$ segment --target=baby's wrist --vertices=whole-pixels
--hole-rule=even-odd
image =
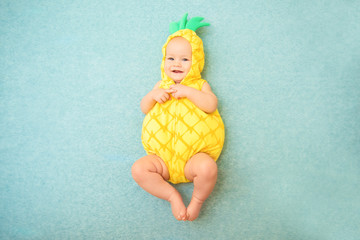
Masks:
[[[150,93],[151,100],[152,98],[155,102],[156,101],[155,97],[156,99],[156,90],[152,90]]]

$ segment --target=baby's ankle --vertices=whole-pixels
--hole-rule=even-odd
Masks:
[[[192,201],[193,201],[198,204],[202,204],[206,201],[204,200],[203,200],[195,196],[192,196],[191,202]]]
[[[171,202],[179,200],[179,197],[181,200],[181,196],[179,192],[175,190],[171,193],[170,194],[168,200],[168,202],[172,203]]]

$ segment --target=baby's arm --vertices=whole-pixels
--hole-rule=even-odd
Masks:
[[[173,93],[172,92],[172,96],[177,99],[185,97],[187,98],[203,111],[207,113],[211,113],[215,111],[217,108],[217,98],[214,93],[213,93],[209,84],[205,82],[202,87],[201,91],[184,85],[178,84],[170,86],[170,89],[177,91]]]
[[[146,114],[153,108],[156,103],[157,102],[161,104],[166,102],[166,101],[170,99],[170,97],[169,93],[173,92],[173,90],[167,90],[160,88],[159,88],[161,81],[159,81],[151,91],[146,95],[144,97],[141,101],[140,105],[142,112]]]

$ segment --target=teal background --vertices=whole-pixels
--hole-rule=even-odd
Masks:
[[[0,8],[0,239],[282,239],[302,239],[311,240],[360,239],[360,1],[339,1],[229,1],[141,1],[137,0],[67,1],[18,1],[1,0]],[[161,49],[167,38],[169,23],[180,19],[186,11],[190,17],[202,16],[212,25],[197,31],[204,43],[207,62],[202,77],[208,80],[219,100],[219,110],[226,126],[226,141],[219,163],[219,180],[213,193],[205,204],[199,218],[194,222],[177,222],[172,216],[169,204],[150,195],[139,188],[131,178],[130,169],[133,162],[145,154],[140,139],[143,116],[139,107],[140,100],[160,79]],[[191,198],[192,184],[177,185],[187,204]]]

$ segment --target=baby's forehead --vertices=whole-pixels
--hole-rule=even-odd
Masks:
[[[183,37],[179,36],[177,36],[173,38],[169,41],[169,43],[172,42],[187,43],[189,43],[190,44],[188,40]]]
[[[176,37],[172,39],[168,42],[167,48],[166,46],[166,51],[167,53],[170,49],[171,52],[174,51],[178,50],[183,51],[188,51],[192,52],[192,47],[189,41],[182,37]]]
[[[174,37],[174,38],[170,40],[167,46],[168,48],[170,44],[171,45],[182,45],[187,46],[191,48],[191,46],[190,42],[186,39],[182,37]]]

